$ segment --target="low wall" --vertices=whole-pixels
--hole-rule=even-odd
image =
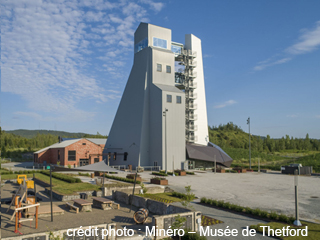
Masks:
[[[136,196],[133,196],[133,200],[132,205],[139,208],[144,208],[148,209],[150,213],[158,215],[174,214],[181,213],[192,212],[188,209],[184,208],[181,207],[168,204],[138,196],[134,195]],[[114,191],[112,195],[113,200],[124,203],[128,205],[131,203],[132,194],[126,194],[128,193],[118,191]]]
[[[201,222],[201,212],[197,211],[191,211],[183,213],[179,213],[179,216],[182,217],[186,218],[186,220],[182,226],[181,228],[186,229],[188,229],[192,231],[199,231],[199,229]],[[152,225],[157,227],[157,229],[163,229],[168,230],[172,225],[175,221],[175,218],[178,216],[176,212],[176,214],[169,214],[161,216],[153,216],[152,223]]]
[[[68,240],[79,239],[83,239],[86,237],[82,236],[68,236],[67,233],[68,228],[63,230],[56,231],[52,231],[54,238],[50,238],[50,234],[47,232],[38,233],[34,234],[22,235],[17,235],[13,237],[3,238],[1,239],[4,240],[40,240],[61,239]],[[94,228],[98,227],[98,232],[100,237],[101,235],[101,230],[106,229],[112,229],[116,228],[116,223],[112,223],[108,224],[103,224],[86,226],[81,228],[81,229],[85,230],[90,228],[88,227]],[[107,239],[110,240],[115,240],[118,239],[114,236],[108,236]],[[92,239],[99,239],[96,237],[92,238],[89,238]],[[71,228],[74,229],[79,229],[77,228]],[[86,239],[89,239],[87,236]],[[101,236],[100,239],[102,239]]]
[[[312,171],[312,166],[298,167],[282,166],[281,169],[281,173],[284,174],[290,174],[294,175],[295,170],[298,170],[298,174],[301,175],[311,175]]]

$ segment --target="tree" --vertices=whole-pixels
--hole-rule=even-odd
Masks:
[[[181,203],[184,207],[188,208],[192,208],[191,204],[190,204],[193,199],[195,198],[195,194],[193,193],[191,193],[191,187],[190,185],[185,187],[186,193],[183,198],[183,202],[182,200]]]

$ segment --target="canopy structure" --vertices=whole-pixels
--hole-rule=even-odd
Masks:
[[[52,170],[55,172],[65,171],[69,172],[74,171],[80,172],[78,171],[88,171],[95,172],[93,171],[102,172],[124,172],[107,165],[108,164],[104,161],[103,161],[96,163],[87,165],[85,166],[74,168],[67,168],[55,166],[56,167]]]
[[[199,160],[203,161],[214,162],[216,156],[216,160],[217,164],[227,167],[230,167],[233,160],[229,155],[224,152],[221,148],[214,144],[210,142],[209,146],[194,144],[186,144],[187,154],[188,159]]]

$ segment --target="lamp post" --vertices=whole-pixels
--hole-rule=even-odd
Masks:
[[[165,118],[165,172],[167,175],[167,133],[166,126],[167,128],[166,123],[166,114],[168,111],[168,109],[166,109],[163,111],[163,115]]]
[[[251,170],[251,149],[250,134],[250,116],[247,120],[247,124],[249,125],[249,167]]]
[[[297,226],[302,226],[302,225],[299,219],[299,212],[298,195],[298,170],[295,170],[294,173],[295,192],[295,217],[296,219],[293,224]]]

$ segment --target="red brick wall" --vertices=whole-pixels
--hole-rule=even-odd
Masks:
[[[99,161],[102,161],[102,153],[104,146],[105,145],[97,145],[85,139],[82,139],[64,148],[55,148],[49,149],[43,152],[36,154],[36,159],[38,159],[37,163],[42,163],[45,161],[49,164],[57,164],[59,161],[61,166],[68,166],[69,164],[72,166],[80,166],[80,159],[89,159],[89,164],[93,164],[94,162],[94,158],[99,158]],[[76,160],[74,161],[68,161],[68,151],[73,151],[75,150],[76,152]],[[60,158],[58,161],[58,151],[60,151]],[[85,145],[82,144],[85,143]]]
[[[92,142],[85,139],[82,139],[77,142],[66,147],[65,150],[65,159],[64,164],[66,167],[69,163],[72,167],[75,163],[77,165],[75,166],[80,166],[80,159],[89,159],[89,164],[93,164],[94,162],[94,158],[99,158],[99,161],[102,161],[102,151],[104,149],[100,146],[93,143]],[[76,152],[76,161],[68,161],[68,151],[72,151],[70,150],[75,150]],[[84,142],[87,145],[83,145]]]

